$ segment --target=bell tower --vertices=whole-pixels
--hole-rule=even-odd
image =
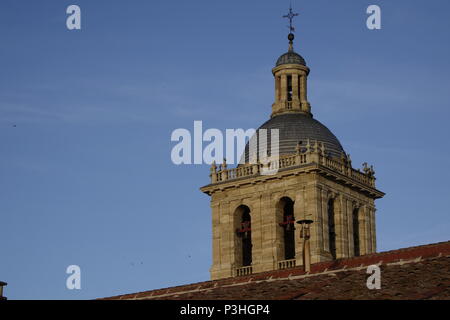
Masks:
[[[288,36],[289,44],[288,52],[281,56],[272,70],[275,81],[275,100],[272,106],[272,117],[282,113],[293,112],[302,112],[309,115],[311,111],[311,107],[307,99],[307,78],[310,71],[306,64],[304,59],[298,54],[294,52],[293,47],[294,34],[290,33]]]
[[[286,17],[290,19],[289,50],[279,57],[272,71],[275,81],[275,97],[270,118],[258,129],[279,129],[279,158],[265,163],[252,163],[247,159],[257,159],[250,154],[257,151],[247,148],[245,154],[246,163],[230,169],[225,162],[219,166],[212,164],[210,172],[210,183],[200,189],[211,197],[212,223],[212,253],[211,280],[241,276],[262,272],[290,268],[303,265],[303,238],[297,220],[312,221],[308,230],[308,257],[312,264],[319,262],[368,254],[376,252],[375,200],[385,195],[375,187],[375,171],[364,162],[362,170],[354,168],[349,154],[345,152],[340,142],[329,129],[313,117],[307,97],[307,78],[310,71],[305,61],[293,48],[294,32],[291,19],[296,16],[291,9]],[[273,175],[262,174],[266,168],[279,168]]]

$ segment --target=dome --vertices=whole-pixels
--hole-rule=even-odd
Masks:
[[[311,143],[316,140],[324,143],[327,154],[333,157],[341,157],[342,153],[344,150],[339,141],[336,137],[328,128],[318,121],[314,119],[310,115],[302,113],[286,113],[275,116],[263,124],[259,129],[279,129],[279,155],[287,155],[295,153],[297,144],[301,141],[303,146],[305,146],[307,140],[310,139]],[[245,150],[245,161],[248,162],[249,156],[248,144]],[[267,131],[268,151],[270,151],[270,130]],[[250,153],[254,154],[253,149]]]
[[[306,66],[306,63],[303,57],[293,51],[290,51],[284,54],[279,57],[276,63],[276,66],[278,66],[286,64],[299,64],[305,66]]]

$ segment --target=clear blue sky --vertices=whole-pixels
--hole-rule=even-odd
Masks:
[[[177,128],[192,128],[194,120],[202,120],[206,128],[255,128],[268,119],[273,98],[272,68],[278,56],[287,50],[287,22],[280,18],[287,10],[290,1],[232,0],[223,1],[65,0],[1,0],[0,8],[0,279],[9,283],[5,293],[10,299],[70,299],[93,298],[208,280],[211,261],[211,224],[209,198],[198,190],[208,182],[209,166],[176,166],[170,162],[171,132]],[[309,97],[314,115],[334,132],[357,166],[366,161],[375,166],[378,187],[388,195],[377,202],[377,235],[379,251],[449,240],[450,218],[448,201],[450,193],[449,148],[450,89],[449,0],[343,1],[294,1],[292,6],[302,14],[297,21],[296,50],[304,56],[310,68]],[[82,31],[67,31],[65,9],[71,4],[78,4],[82,10]],[[382,8],[382,31],[369,31],[366,27],[366,7],[376,3]],[[65,286],[67,265],[78,264],[82,271],[82,289],[69,291]]]

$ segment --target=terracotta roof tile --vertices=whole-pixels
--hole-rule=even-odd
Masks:
[[[450,299],[450,242],[446,242],[402,249],[347,259],[343,259],[311,265],[311,274],[305,274],[301,267],[278,271],[273,271],[246,276],[198,283],[113,297],[107,299],[176,299],[215,300],[219,299],[236,300],[255,300],[272,299],[276,300],[305,299]],[[373,264],[380,264],[381,274],[381,290],[369,290],[366,285],[367,278],[366,267]]]

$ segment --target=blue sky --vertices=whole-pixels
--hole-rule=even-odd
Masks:
[[[273,99],[273,82],[271,70],[278,56],[287,51],[286,22],[280,17],[287,12],[289,1],[176,1],[1,0],[0,8],[0,279],[9,283],[4,293],[11,299],[87,299],[208,280],[211,261],[211,224],[209,198],[198,190],[208,182],[209,167],[205,165],[176,166],[170,161],[171,133],[176,128],[192,129],[194,120],[202,120],[205,128],[256,128],[269,118]],[[443,0],[426,1],[292,0],[294,10],[302,13],[295,23],[297,28],[295,50],[304,56],[311,71],[309,79],[309,98],[314,116],[334,132],[357,166],[366,161],[375,166],[378,188],[388,195],[377,202],[377,235],[379,251],[449,240],[450,218],[448,206],[450,173],[445,167],[449,160],[450,48],[448,40],[450,2]],[[80,5],[82,12],[82,31],[66,30],[66,8],[71,4]],[[371,31],[366,28],[366,7],[376,3],[382,8],[382,30]],[[80,265],[82,274],[82,290],[67,290],[65,269],[72,264]]]

